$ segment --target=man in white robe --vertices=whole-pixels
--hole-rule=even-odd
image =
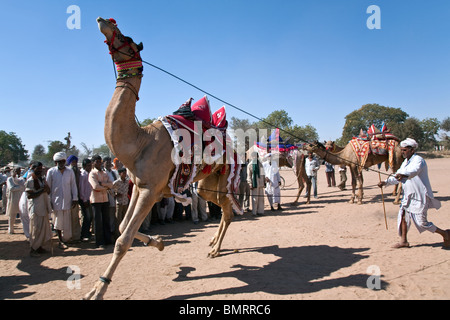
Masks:
[[[16,219],[16,215],[20,213],[19,205],[20,199],[24,190],[25,190],[24,181],[20,176],[21,168],[14,168],[11,176],[7,180],[7,185],[6,198],[8,199],[6,213],[8,217],[8,230],[9,234],[14,234],[14,223]]]
[[[47,173],[46,180],[50,190],[50,198],[55,220],[54,223],[54,227],[57,232],[59,240],[59,249],[67,249],[66,242],[71,239],[72,235],[71,214],[71,208],[77,205],[78,201],[78,192],[74,172],[70,168],[65,166],[66,156],[64,152],[59,152],[54,155],[53,159],[55,162],[56,166],[49,169]]]
[[[275,203],[278,204],[277,210],[282,210],[281,205],[281,191],[280,193],[281,178],[279,172],[278,164],[276,160],[272,157],[270,153],[264,157],[268,159],[263,164],[265,174],[266,184],[265,192],[267,195],[268,200],[271,207],[271,211],[275,211],[274,207],[273,207]]]
[[[407,238],[407,234],[412,220],[419,232],[428,231],[440,234],[443,238],[445,248],[450,248],[450,230],[442,230],[427,220],[427,214],[428,208],[434,208],[439,209],[441,205],[439,201],[434,198],[428,175],[427,165],[424,159],[415,153],[418,146],[417,142],[413,139],[408,138],[400,143],[402,155],[405,159],[401,166],[395,174],[395,176],[391,176],[377,185],[381,188],[386,185],[395,185],[401,182],[403,185],[403,195],[398,216],[398,231],[401,238],[400,242],[393,247],[397,248],[410,247]]]

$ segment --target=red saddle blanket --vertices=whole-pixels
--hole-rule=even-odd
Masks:
[[[389,162],[389,166],[393,169],[393,162],[394,150],[399,141],[394,139],[382,140],[369,140],[371,141],[355,138],[353,138],[350,142],[353,149],[357,157],[358,161],[360,165],[359,170],[362,170],[366,162],[369,153],[380,155],[388,155]]]
[[[179,163],[175,163],[176,167],[175,171],[169,183],[169,187],[176,200],[184,205],[190,204],[190,198],[182,194],[194,180],[199,168],[205,173],[211,172],[211,165],[205,165],[203,159],[198,159],[194,158],[198,153],[198,148],[202,148],[201,152],[206,148],[211,147],[211,156],[208,160],[221,159],[226,150],[226,142],[229,138],[226,133],[227,124],[225,105],[215,112],[211,114],[208,98],[205,96],[191,106],[191,98],[179,108],[178,113],[158,118],[164,125],[170,135],[175,148],[184,143],[182,150],[187,151],[186,154],[179,155],[181,159]],[[231,155],[226,155],[227,163],[222,169],[220,174],[224,174],[228,168],[231,171],[228,177],[227,190],[228,190],[227,197],[231,200],[233,208],[237,213],[242,214],[237,197],[239,190],[239,174],[241,166],[238,162],[236,151]],[[178,129],[186,129],[190,136],[190,145],[187,145],[181,136]],[[219,130],[221,139],[211,139],[212,135],[208,130],[215,129]],[[212,145],[213,140],[221,146],[221,152],[217,152]],[[195,140],[194,135],[202,135],[201,140]],[[200,145],[196,145],[195,141],[201,142]]]

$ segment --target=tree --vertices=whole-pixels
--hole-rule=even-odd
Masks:
[[[13,132],[8,133],[0,129],[0,164],[4,165],[10,162],[14,162],[16,163],[20,161],[28,161],[28,152],[25,148],[20,138]]]
[[[378,104],[366,104],[359,109],[352,112],[345,117],[346,121],[343,130],[342,136],[338,141],[339,144],[345,144],[355,136],[359,135],[361,129],[366,130],[373,124],[379,129],[384,121],[388,128],[391,128],[391,133],[396,134],[400,133],[393,129],[398,127],[398,125],[404,123],[409,115],[399,108],[386,107]]]
[[[422,127],[424,137],[423,141],[421,141],[423,148],[423,149],[428,150],[433,149],[436,144],[437,146],[437,141],[436,136],[441,127],[441,124],[437,118],[425,118],[424,120],[420,121],[421,129]]]
[[[245,132],[246,131],[249,129],[255,129],[257,128],[255,123],[251,123],[248,119],[240,119],[235,117],[231,117],[231,121],[229,125],[230,128],[234,130],[241,129]]]
[[[97,154],[101,156],[103,158],[107,157],[111,157],[114,158],[114,156],[106,143],[104,144],[103,144],[98,147],[93,149],[93,154]]]
[[[441,129],[447,132],[450,131],[450,117],[448,117],[444,119],[441,123]]]
[[[296,142],[294,143],[299,143],[316,141],[320,138],[316,130],[311,124],[306,124],[308,125],[304,126],[295,125],[285,130],[290,133],[292,134],[287,136],[291,136],[290,143]],[[279,133],[284,137],[286,136],[283,131],[283,133]]]
[[[33,160],[41,162],[46,165],[49,165],[47,155],[44,146],[41,144],[39,144],[35,146],[35,147],[31,157],[32,159]]]
[[[446,132],[449,132],[450,130],[450,117],[446,117],[441,123],[441,129]],[[448,149],[450,146],[450,137],[445,133],[444,132],[441,136],[442,141],[445,147],[446,146]]]
[[[277,128],[284,129],[289,128],[292,124],[293,120],[292,119],[285,110],[276,110],[271,113],[265,118],[263,118],[261,122],[260,120],[256,125],[259,129],[267,129],[268,131],[269,132]]]
[[[157,119],[155,118],[147,118],[145,119],[141,122],[139,123],[140,127],[144,127],[152,123]]]

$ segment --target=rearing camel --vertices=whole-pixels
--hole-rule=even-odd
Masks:
[[[158,121],[142,128],[137,125],[135,119],[135,109],[142,78],[142,60],[140,56],[141,45],[136,45],[131,38],[123,36],[113,19],[106,20],[99,17],[97,20],[100,31],[104,34],[113,59],[117,66],[118,74],[118,80],[111,100],[106,110],[104,134],[106,142],[111,150],[121,161],[127,169],[134,186],[128,210],[119,228],[121,235],[116,241],[112,259],[106,270],[89,293],[84,298],[89,299],[102,299],[114,273],[119,263],[131,246],[135,237],[146,244],[157,248],[161,251],[165,248],[161,237],[142,234],[137,231],[155,203],[163,198],[172,196],[168,184],[176,167],[173,162],[171,156],[173,145],[170,135],[162,123]],[[213,247],[208,255],[213,258],[219,255],[222,241],[233,216],[231,200],[227,196],[227,180],[230,173],[230,166],[226,164],[224,155],[222,164],[211,164],[211,170],[206,173],[199,170],[193,181],[199,181],[198,191],[202,198],[217,204],[222,208],[223,212],[219,227],[210,243]]]
[[[332,164],[337,165],[343,164],[349,166],[352,178],[352,195],[349,202],[354,204],[357,184],[358,186],[358,204],[362,204],[363,192],[363,180],[358,159],[350,143],[347,144],[341,151],[333,152],[328,151],[324,145],[318,142],[311,143],[305,148],[309,151],[314,152],[326,161]],[[371,153],[370,152],[364,165],[364,168],[369,168],[370,166],[389,161],[388,155],[379,155]],[[400,167],[403,161],[403,160],[399,146],[398,145],[394,148],[393,169],[395,173]]]

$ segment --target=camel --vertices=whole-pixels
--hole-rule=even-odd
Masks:
[[[288,153],[286,152],[277,153],[279,154],[278,161],[279,161],[278,166],[281,167],[285,166],[294,169],[295,174],[297,178],[298,190],[296,198],[291,205],[294,206],[298,205],[298,200],[304,188],[304,182],[306,182],[307,188],[307,199],[306,204],[310,204],[310,199],[311,183],[308,178],[306,174],[305,166],[304,166],[306,158],[302,151],[297,149],[295,149]],[[246,153],[248,159],[250,159],[251,153],[255,151],[257,152],[256,147],[252,145]],[[292,161],[288,161],[288,157],[292,157],[293,159]]]
[[[334,153],[339,152],[345,148],[339,146],[333,141],[328,141],[326,142],[325,143],[325,147],[328,152]],[[398,205],[396,204],[400,204],[400,198],[402,190],[402,184],[400,183],[396,185],[395,184],[392,194],[395,198],[393,204]],[[385,161],[386,171],[388,168],[388,161]],[[392,167],[394,174],[396,171]],[[362,171],[360,174],[362,175]]]
[[[331,164],[338,165],[344,164],[350,168],[352,179],[352,195],[349,203],[355,203],[356,192],[356,188],[358,185],[358,192],[357,203],[362,205],[363,193],[363,181],[362,172],[360,167],[359,160],[355,154],[350,142],[342,150],[335,152],[327,151],[326,147],[321,142],[316,142],[307,145],[306,149],[317,154],[323,159]],[[378,155],[370,152],[363,167],[366,169],[373,165],[389,161],[388,155]],[[400,149],[397,143],[394,149],[393,165],[393,169],[395,173],[400,167],[403,161]]]
[[[112,152],[125,166],[134,185],[128,210],[119,228],[121,234],[115,244],[112,260],[104,273],[96,283],[91,291],[85,295],[84,299],[102,299],[111,281],[113,275],[119,263],[131,246],[135,237],[147,245],[155,247],[161,251],[165,248],[161,236],[151,236],[139,233],[138,229],[155,203],[165,197],[172,197],[171,191],[168,184],[176,167],[173,162],[171,156],[173,145],[170,135],[162,123],[158,121],[142,128],[135,122],[135,109],[142,78],[142,60],[139,53],[143,48],[142,44],[137,45],[131,38],[123,36],[116,23],[113,19],[106,20],[100,17],[97,20],[99,29],[104,35],[112,57],[117,66],[118,74],[118,80],[111,100],[106,110],[104,133],[106,142]],[[222,208],[223,212],[219,227],[210,242],[212,249],[207,256],[213,258],[219,256],[221,245],[228,227],[233,217],[231,200],[227,196],[227,180],[231,170],[223,155],[222,164],[216,163],[211,164],[210,171],[198,170],[194,180],[199,182],[198,191],[201,197],[218,205]]]

